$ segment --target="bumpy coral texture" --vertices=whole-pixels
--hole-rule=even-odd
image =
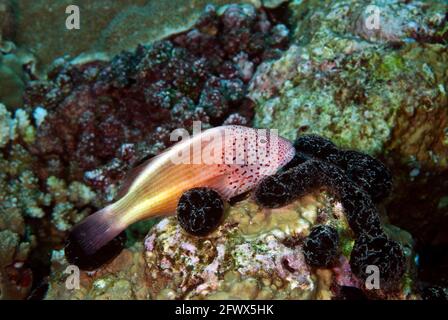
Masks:
[[[214,190],[207,188],[194,188],[184,192],[179,201],[177,208],[177,215],[179,223],[185,231],[193,235],[202,236],[207,234],[217,228],[223,217],[224,213],[224,204],[219,194]]]
[[[448,111],[447,78],[448,49],[446,41],[448,35],[447,2],[434,0],[378,1],[374,3],[381,11],[381,22],[378,29],[369,29],[365,22],[370,18],[366,0],[342,0],[332,1],[310,0],[306,1],[292,1],[289,5],[292,15],[293,44],[280,59],[262,64],[251,82],[249,94],[257,106],[253,126],[277,128],[282,136],[292,139],[303,133],[312,133],[330,137],[337,145],[362,151],[386,160],[394,175],[394,194],[385,204],[391,223],[407,230],[426,248],[436,245],[446,249],[448,239],[445,235],[448,228]],[[436,263],[429,268],[422,267],[418,277],[437,284],[442,277],[446,287],[447,263]],[[440,250],[437,258],[430,261],[448,261],[446,250]]]

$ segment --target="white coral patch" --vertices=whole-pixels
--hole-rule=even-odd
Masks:
[[[36,126],[38,127],[42,124],[46,117],[48,113],[47,110],[42,107],[39,106],[34,110],[33,115],[35,122]]]

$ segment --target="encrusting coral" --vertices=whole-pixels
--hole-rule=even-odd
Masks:
[[[381,18],[380,28],[367,34],[364,20],[369,11],[365,1],[312,1],[291,3],[290,8],[295,24],[292,45],[279,60],[266,62],[259,68],[250,85],[249,95],[256,104],[255,126],[279,128],[280,134],[292,140],[302,133],[313,133],[325,136],[331,136],[338,145],[359,150],[373,154],[385,149],[399,150],[400,154],[409,156],[414,155],[420,161],[435,164],[425,150],[432,150],[439,160],[445,163],[444,142],[444,128],[446,124],[446,82],[445,67],[447,59],[447,52],[443,42],[447,32],[445,14],[447,5],[439,1],[431,1],[429,5],[421,1],[385,1],[375,4]],[[417,125],[422,128],[420,132],[408,129]],[[433,119],[430,126],[423,124],[429,119]],[[390,29],[385,26],[398,26]]]
[[[67,275],[62,274],[68,264],[62,256],[54,265],[47,298],[63,297],[72,299],[89,298],[106,298],[119,299],[133,296],[137,290],[149,299],[213,299],[217,298],[250,299],[316,299],[347,298],[346,287],[359,288],[372,298],[377,294],[364,289],[363,284],[351,271],[349,260],[354,241],[354,237],[348,226],[341,203],[326,192],[313,192],[284,207],[276,209],[262,209],[250,198],[227,207],[225,219],[216,230],[205,236],[198,237],[190,234],[181,227],[176,217],[165,218],[152,228],[139,252],[133,254],[133,261],[129,259],[129,250],[125,249],[117,258],[93,272],[81,271],[82,286],[80,290],[65,290],[65,282]],[[313,267],[308,264],[305,244],[313,229],[323,225],[336,230],[339,238],[338,251],[329,267]],[[382,295],[387,298],[400,299],[411,299],[417,297],[404,280],[400,285]],[[406,249],[406,261],[413,263],[412,243],[400,242]],[[135,270],[139,283],[122,268],[123,259],[128,259],[126,268]],[[117,292],[117,287],[122,287],[120,280],[127,282],[126,290]],[[98,283],[108,284],[98,287]],[[411,269],[406,268],[407,275]]]

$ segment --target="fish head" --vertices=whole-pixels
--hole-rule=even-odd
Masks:
[[[253,146],[256,151],[257,157],[254,165],[260,167],[260,173],[262,176],[271,175],[277,172],[282,167],[292,160],[295,154],[295,149],[291,141],[278,135],[278,130],[274,129],[255,129],[257,133],[257,138]]]
[[[225,189],[227,190],[226,195],[233,196],[243,193],[254,188],[264,177],[274,174],[283,166],[293,159],[295,153],[295,149],[293,145],[289,140],[279,136],[277,130],[273,129],[257,129],[240,126],[226,126],[225,140],[226,142],[224,148],[225,152],[224,163],[220,168],[224,168],[226,175],[224,182]]]

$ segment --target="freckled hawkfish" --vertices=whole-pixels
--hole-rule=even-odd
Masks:
[[[153,217],[175,214],[178,201],[184,191],[197,187],[208,187],[214,189],[226,200],[250,190],[255,187],[263,177],[274,173],[294,157],[294,148],[290,141],[278,136],[275,130],[261,129],[232,125],[212,128],[191,137],[184,138],[180,141],[159,155],[149,160],[135,169],[129,175],[123,184],[121,195],[118,200],[86,218],[73,228],[70,236],[74,236],[86,254],[93,254],[134,222]]]

